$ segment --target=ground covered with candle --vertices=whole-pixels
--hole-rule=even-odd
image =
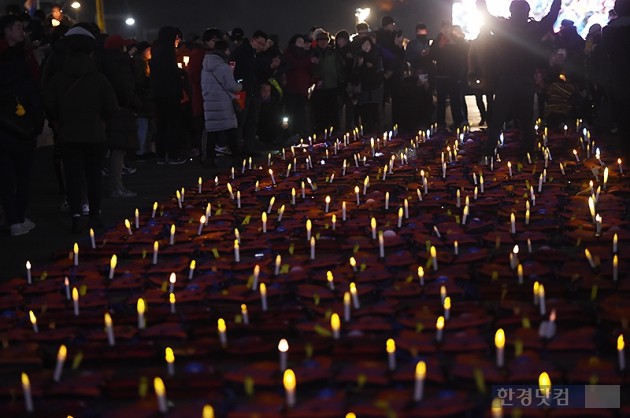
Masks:
[[[338,137],[310,139],[259,161],[243,161],[243,166],[214,178],[192,180],[165,200],[141,210],[99,236],[82,238],[73,248],[60,250],[51,265],[25,267],[24,275],[1,282],[0,410],[2,416],[77,417],[301,417],[429,417],[532,416],[630,417],[628,398],[616,409],[525,408],[493,402],[497,386],[530,385],[540,392],[561,385],[626,385],[630,384],[625,361],[630,292],[628,202],[630,180],[624,175],[623,161],[578,126],[575,132],[540,132],[538,153],[518,160],[518,145],[507,131],[497,159],[482,162],[477,149],[482,133],[424,133],[404,138],[391,131],[380,138],[363,138],[357,131]]]

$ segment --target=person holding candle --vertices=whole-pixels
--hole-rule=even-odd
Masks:
[[[215,41],[214,49],[205,56],[201,76],[201,83],[204,111],[205,128],[207,133],[207,151],[206,164],[214,167],[214,160],[216,156],[215,147],[222,136],[226,137],[226,141],[231,153],[233,165],[241,162],[241,156],[238,145],[237,128],[238,124],[236,112],[233,104],[234,94],[242,91],[243,86],[235,81],[231,66],[225,61],[229,58],[230,52],[226,41]]]

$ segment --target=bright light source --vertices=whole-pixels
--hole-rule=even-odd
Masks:
[[[357,19],[357,23],[361,23],[366,21],[370,14],[370,8],[357,8],[355,12],[355,15]]]
[[[135,19],[131,17],[130,17],[126,19],[125,22],[128,26],[133,26],[135,23]]]
[[[75,2],[71,3],[70,7],[74,9],[78,9],[81,8],[81,3],[77,1],[73,1]]]

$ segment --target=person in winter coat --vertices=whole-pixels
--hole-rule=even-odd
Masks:
[[[151,46],[148,42],[144,41],[138,44],[136,51],[132,58],[132,71],[133,71],[136,94],[142,102],[142,107],[137,114],[139,148],[136,152],[136,159],[145,159],[151,152],[150,132],[153,132],[150,128],[151,123],[155,116],[155,106],[149,95],[150,91],[150,72]]]
[[[22,23],[18,16],[7,15],[0,19],[0,87],[0,109],[2,113],[0,121],[0,200],[12,237],[29,233],[36,225],[26,217],[29,197],[29,187],[35,147],[35,139],[43,124],[43,108],[38,84],[39,78],[39,67],[32,52],[24,46],[25,35]],[[23,124],[33,126],[32,132],[17,133],[4,122],[15,116],[25,119]]]
[[[285,89],[286,113],[289,119],[292,133],[302,135],[307,134],[307,110],[308,90],[312,82],[311,72],[313,64],[305,46],[305,35],[293,35],[290,40],[288,47],[284,53],[284,59],[287,66],[286,73],[286,85]]]
[[[366,37],[360,44],[361,49],[355,60],[354,67],[360,84],[361,90],[359,97],[359,103],[361,119],[365,132],[373,134],[381,131],[380,121],[382,120],[380,110],[382,108],[384,92],[383,84],[384,78],[383,61],[380,52],[372,41],[370,37]]]
[[[207,132],[207,164],[211,166],[215,158],[215,146],[219,137],[224,135],[231,152],[233,164],[238,164],[240,160],[239,143],[237,132],[237,118],[233,104],[234,94],[242,91],[242,85],[235,81],[232,68],[226,61],[230,54],[227,42],[221,40],[216,42],[214,50],[205,56],[201,76],[201,83],[204,111],[205,128]]]
[[[328,32],[322,31],[316,35],[316,47],[312,51],[312,55],[314,59],[314,65],[313,69],[316,85],[311,97],[311,101],[314,120],[313,127],[317,133],[321,133],[332,127],[334,131],[339,128],[338,99],[339,87],[345,85],[344,61],[341,56],[336,53],[333,47],[329,45],[330,38]]]
[[[181,75],[183,70],[178,67],[176,57],[176,49],[180,41],[178,28],[167,26],[160,29],[158,33],[158,39],[152,46],[152,59],[150,64],[151,72],[151,98],[155,101],[157,130],[156,137],[156,150],[159,164],[182,164],[186,160],[180,155],[182,144],[182,111],[181,104],[184,88]]]
[[[136,94],[134,77],[129,56],[127,52],[127,47],[131,41],[125,40],[119,35],[111,35],[105,40],[102,67],[103,72],[114,88],[120,107],[107,121],[107,127],[108,145],[110,150],[109,167],[109,193],[111,198],[121,198],[134,197],[138,194],[125,188],[122,181],[122,172],[124,160],[127,151],[135,151],[138,147],[138,131],[136,113],[143,105]]]
[[[81,232],[82,192],[84,181],[87,185],[87,193],[90,210],[90,225],[93,229],[102,227],[101,214],[101,162],[105,151],[106,141],[105,120],[119,110],[115,91],[105,76],[98,71],[90,55],[94,49],[95,37],[89,32],[79,26],[68,31],[66,35],[67,56],[60,72],[53,76],[44,92],[44,103],[48,118],[56,127],[67,181],[68,201],[72,218],[72,231],[76,233]]]

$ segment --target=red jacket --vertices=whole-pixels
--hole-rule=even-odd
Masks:
[[[203,115],[204,111],[203,104],[203,100],[201,88],[201,75],[204,58],[207,52],[205,49],[199,48],[194,48],[191,52],[189,62],[186,68],[191,86],[192,90],[192,110],[193,116],[198,116]]]
[[[291,93],[307,96],[309,87],[311,86],[312,82],[311,70],[313,65],[309,55],[307,54],[300,56],[295,53],[292,48],[288,48],[284,54],[284,59],[287,64],[286,79],[286,83],[285,91]]]

